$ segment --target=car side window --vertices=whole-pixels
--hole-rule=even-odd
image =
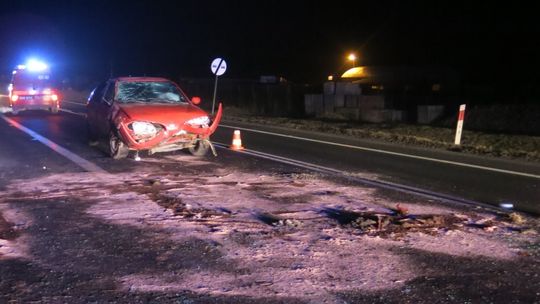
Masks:
[[[109,82],[108,86],[107,87],[106,91],[104,95],[104,99],[109,102],[112,102],[114,97],[115,91],[115,82]]]
[[[98,103],[100,102],[102,95],[103,97],[103,92],[106,86],[106,82],[102,82],[104,83],[99,84],[91,93],[88,99],[88,102],[93,104]]]

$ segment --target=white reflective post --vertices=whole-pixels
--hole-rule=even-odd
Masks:
[[[455,145],[460,145],[462,133],[462,131],[464,119],[466,105],[465,104],[461,104],[459,109],[459,113],[457,126],[455,140]]]

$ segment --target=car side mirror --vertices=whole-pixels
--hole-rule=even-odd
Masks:
[[[193,96],[191,100],[193,104],[198,105],[201,103],[201,98],[197,96]]]

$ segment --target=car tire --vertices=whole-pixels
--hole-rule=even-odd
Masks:
[[[206,155],[206,154],[210,148],[210,146],[207,140],[197,140],[194,145],[188,148],[190,153],[195,156],[202,156]]]
[[[49,109],[52,114],[57,114],[59,111],[60,110],[56,107],[52,107]]]
[[[109,134],[109,153],[110,157],[116,160],[125,158],[127,157],[129,153],[129,149],[125,144],[117,135],[114,131]]]

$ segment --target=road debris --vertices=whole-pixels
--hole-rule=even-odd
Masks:
[[[19,234],[16,230],[13,229],[14,225],[6,220],[2,215],[0,212],[0,239],[9,240],[17,238]]]
[[[519,225],[525,224],[526,222],[525,218],[523,216],[516,212],[513,212],[508,215],[512,223]]]
[[[478,208],[447,206],[438,203],[393,196],[365,187],[344,185],[321,177],[308,178],[300,173],[263,175],[259,172],[234,172],[214,171],[213,163],[207,171],[190,169],[182,164],[177,171],[122,173],[109,176],[95,176],[88,173],[75,173],[45,176],[33,180],[15,181],[0,193],[0,209],[8,223],[26,223],[14,241],[0,239],[0,289],[7,297],[5,302],[14,299],[33,301],[36,295],[54,296],[63,292],[70,298],[54,298],[62,302],[90,298],[98,302],[143,302],[149,299],[157,303],[173,302],[176,295],[198,302],[230,302],[285,303],[356,303],[389,302],[433,303],[455,291],[467,291],[463,294],[452,293],[452,303],[487,297],[485,302],[497,302],[497,298],[519,297],[519,302],[532,303],[540,299],[535,294],[539,287],[540,255],[537,239],[538,221],[524,214],[515,215]],[[14,259],[14,253],[23,252],[26,260]],[[493,296],[493,286],[504,286]],[[475,289],[466,287],[473,281]]]
[[[400,203],[398,203],[393,211],[394,211],[399,215],[407,215],[408,213],[408,207],[407,209],[404,205],[403,207]]]
[[[161,206],[162,206],[173,211],[175,215],[186,218],[199,218],[222,217],[226,217],[230,216],[230,212],[227,211],[220,208],[215,210],[206,208],[200,206],[196,207],[188,203],[184,203],[181,198],[167,195],[157,194],[158,195],[153,195],[152,199]]]
[[[513,213],[507,216],[502,216],[497,219],[494,217],[483,218],[476,220],[464,215],[456,214],[407,214],[407,209],[397,204],[395,209],[391,209],[389,213],[379,213],[371,211],[355,211],[332,208],[324,208],[320,211],[330,218],[335,219],[341,226],[356,228],[369,235],[374,236],[386,236],[399,234],[403,234],[407,232],[422,232],[430,234],[452,230],[470,228],[476,228],[491,232],[497,229],[504,229],[512,231],[528,231],[529,227],[515,226],[516,225],[522,225],[526,223],[523,217],[517,213]]]

